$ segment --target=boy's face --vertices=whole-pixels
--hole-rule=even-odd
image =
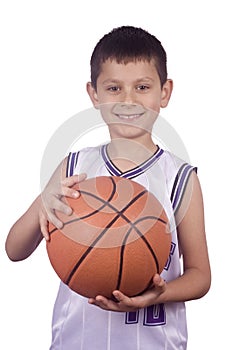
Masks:
[[[161,108],[167,106],[172,90],[172,81],[168,80],[161,89],[160,80],[154,62],[142,61],[130,62],[126,64],[122,63],[118,63],[114,60],[108,60],[102,64],[101,72],[97,80],[97,88],[95,91],[90,82],[87,86],[88,92],[95,107],[100,109],[103,118],[108,125],[110,131],[111,137],[135,137],[139,134],[150,133]]]

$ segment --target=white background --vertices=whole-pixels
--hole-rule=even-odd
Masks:
[[[7,0],[0,3],[0,34],[1,38],[0,91],[1,192],[0,229],[0,348],[6,350],[40,350],[49,348],[51,316],[59,280],[50,266],[43,243],[32,256],[25,261],[17,263],[10,262],[5,254],[4,243],[10,227],[27,208],[40,191],[40,167],[44,149],[53,133],[64,121],[80,111],[92,107],[84,87],[89,78],[89,59],[96,42],[114,27],[128,24],[142,27],[157,36],[162,42],[167,52],[169,77],[174,79],[174,91],[169,107],[161,113],[181,136],[189,153],[191,163],[198,166],[205,203],[206,227],[213,278],[211,291],[203,299],[187,303],[189,338],[188,350],[222,349],[231,347],[232,323],[230,319],[232,312],[232,292],[230,287],[232,271],[230,256],[233,245],[231,221],[232,217],[232,127],[230,123],[232,116],[232,64],[233,63],[231,1],[178,1],[95,1],[27,0]]]

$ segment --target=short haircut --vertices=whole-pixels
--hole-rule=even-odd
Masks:
[[[91,57],[91,82],[93,87],[97,90],[97,80],[101,72],[101,66],[108,59],[117,61],[117,63],[122,63],[126,64],[130,62],[143,61],[154,62],[156,68],[161,82],[161,88],[167,80],[167,58],[166,53],[160,41],[144,29],[138,28],[131,26],[123,26],[121,27],[115,28],[110,32],[102,37],[95,47]]]

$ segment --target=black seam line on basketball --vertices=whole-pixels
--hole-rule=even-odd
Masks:
[[[86,215],[82,217],[78,217],[64,223],[64,226],[66,226],[72,223],[86,218],[91,216],[95,214],[101,210],[105,207],[107,207],[111,209],[116,213],[119,214],[119,217],[123,218],[126,222],[131,224],[131,221],[122,213],[130,206],[142,196],[146,193],[147,193],[147,190],[145,190],[141,192],[128,203],[126,207],[124,207],[120,212],[118,209],[108,202],[109,201],[113,198],[112,197],[109,199],[105,200],[96,196],[96,195],[86,191],[79,190],[80,193],[92,197],[101,202],[105,204],[93,212]],[[57,229],[54,229],[51,233],[55,231]]]
[[[63,224],[63,226],[67,226],[67,225],[77,221],[82,220],[88,217],[95,215],[95,214],[103,209],[108,205],[107,201],[111,201],[113,197],[116,192],[116,185],[115,181],[111,178],[109,179],[113,182],[113,187],[112,192],[106,202],[104,200],[103,202],[104,204],[100,207],[94,211],[88,214],[78,218],[70,220]],[[50,231],[50,235],[56,231],[57,230],[59,229],[55,228],[54,229]],[[78,191],[81,193],[85,193],[85,191]],[[96,198],[97,198],[99,199],[100,198],[96,196]],[[89,193],[88,191],[87,193]]]
[[[83,254],[73,268],[68,277],[65,283],[68,284],[71,280],[74,274],[84,260],[92,250],[93,248],[104,235],[111,226],[121,217],[123,217],[127,219],[126,221],[131,224],[128,218],[123,215],[123,212],[127,210],[129,206],[133,204],[135,202],[146,193],[147,193],[147,190],[144,190],[141,192],[130,201],[120,212],[118,211],[116,211],[117,215],[111,220],[105,228],[92,243]],[[112,207],[115,209],[117,208]]]
[[[151,281],[150,280],[147,286],[147,288],[146,286],[143,290],[136,294],[131,296],[132,297],[138,296],[142,294],[148,290],[152,285],[153,282]]]
[[[96,244],[104,235],[107,231],[120,217],[124,217],[128,223],[132,224],[131,223],[128,218],[123,215],[123,212],[128,209],[129,206],[131,205],[146,193],[147,193],[147,190],[145,190],[141,192],[130,201],[120,212],[115,210],[117,209],[111,205],[117,214],[112,220],[106,227],[92,243],[91,246],[89,246],[85,252],[78,261],[75,265],[67,279],[65,283],[68,284],[71,280],[74,274],[79,267],[83,261],[91,251]],[[97,197],[99,200],[103,201],[101,198]]]
[[[159,263],[157,257],[152,248],[150,244],[142,233],[136,226],[137,223],[144,221],[148,219],[155,219],[161,221],[162,223],[166,223],[165,221],[159,218],[152,216],[148,216],[139,219],[133,223],[131,227],[126,234],[122,243],[120,254],[120,262],[118,275],[118,279],[116,288],[117,290],[121,288],[120,287],[122,277],[123,263],[125,246],[129,236],[132,230],[135,229],[136,232],[144,242],[147,246],[154,260],[156,265],[157,271],[159,271]]]
[[[136,295],[135,296],[141,295],[142,294],[148,290],[151,286],[152,282],[150,280],[146,288],[140,292]]]
[[[95,198],[100,200],[105,203],[100,207],[101,208],[95,210],[95,211],[81,217],[76,218],[66,222],[65,224],[64,222],[64,226],[66,226],[72,223],[77,221],[82,220],[89,217],[94,215],[95,214],[100,211],[107,206],[112,209],[114,209],[115,213],[118,213],[123,215],[120,215],[125,221],[131,225],[132,225],[132,223],[128,218],[128,217],[123,214],[117,210],[116,209],[113,205],[111,205],[100,198],[96,196]],[[167,222],[162,219],[158,217],[150,216],[165,224],[167,224]],[[57,230],[59,229],[55,228],[49,233],[51,234]],[[88,194],[92,196],[95,196],[88,192],[84,192],[84,190],[82,193]],[[109,202],[111,200],[113,196],[108,198]]]

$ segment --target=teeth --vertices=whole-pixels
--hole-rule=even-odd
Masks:
[[[132,119],[137,118],[141,116],[140,114],[137,114],[133,115],[118,115],[119,118],[126,119]]]

